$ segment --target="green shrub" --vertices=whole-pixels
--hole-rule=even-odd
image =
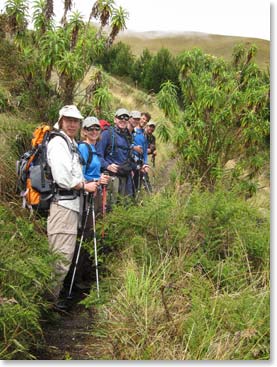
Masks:
[[[178,58],[180,74],[179,79],[182,95],[182,110],[178,99],[177,88],[174,84],[167,82],[162,85],[157,97],[158,104],[172,123],[172,127],[167,126],[171,133],[170,137],[181,160],[180,171],[191,181],[200,181],[205,186],[214,187],[217,182],[221,180],[225,164],[231,159],[240,159],[254,177],[262,163],[260,155],[261,151],[267,151],[270,131],[270,95],[269,91],[270,83],[269,73],[261,70],[253,61],[253,57],[256,52],[256,47],[252,45],[242,53],[234,50],[234,58],[237,57],[237,62],[229,63],[220,58],[205,54],[199,49],[183,52]]]
[[[47,238],[43,232],[39,223],[32,223],[21,214],[19,217],[13,214],[11,209],[6,206],[0,205],[0,229],[1,233],[0,262],[0,332],[3,337],[0,341],[0,353],[1,359],[27,359],[34,358],[30,353],[30,348],[34,344],[41,333],[40,320],[42,310],[46,308],[47,304],[43,297],[46,291],[51,284],[51,265],[54,259],[53,255],[49,255]]]

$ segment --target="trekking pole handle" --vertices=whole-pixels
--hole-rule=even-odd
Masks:
[[[110,176],[110,174],[108,170],[104,170],[103,173],[103,175]],[[102,184],[102,187],[106,187],[108,185],[106,184]]]

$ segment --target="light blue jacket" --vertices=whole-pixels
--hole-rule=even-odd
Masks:
[[[141,146],[143,150],[143,154],[141,156],[138,152],[134,151],[134,154],[144,161],[142,162],[145,164],[149,163],[148,162],[148,155],[147,151],[148,147],[148,143],[146,138],[144,135],[144,130],[140,128],[135,128],[133,134],[133,145],[136,146]]]
[[[99,158],[96,152],[96,148],[93,144],[89,144],[92,150],[92,158],[90,163],[88,167],[87,164],[89,158],[89,154],[90,154],[88,146],[84,143],[83,142],[79,142],[78,147],[80,153],[83,159],[83,164],[82,168],[84,177],[86,181],[98,180],[100,178],[101,172],[100,174],[101,163]]]

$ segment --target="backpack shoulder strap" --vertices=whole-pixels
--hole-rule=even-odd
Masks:
[[[65,140],[72,155],[74,151],[73,146],[73,145],[64,134],[60,132],[55,130],[51,130],[50,132],[45,134],[45,142],[48,141],[48,142],[54,138],[54,137],[58,136]]]
[[[108,145],[106,147],[104,155],[106,156],[108,155],[113,156],[114,152],[115,153],[117,145],[116,142],[115,131],[113,126],[111,126],[104,130],[102,131],[107,131],[109,132],[109,136]]]
[[[86,164],[86,171],[87,171],[92,161],[93,155],[94,153],[94,155],[98,155],[98,153],[97,152],[93,152],[92,148],[90,144],[84,141],[81,141],[77,143],[82,144],[83,144],[87,147],[89,155],[88,154],[88,158]]]
[[[114,127],[110,127],[112,128],[109,128],[111,140],[111,150],[110,155],[114,155],[113,154],[115,150],[115,131]]]

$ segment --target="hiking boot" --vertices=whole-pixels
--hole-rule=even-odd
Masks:
[[[62,311],[65,312],[69,311],[70,307],[69,302],[64,299],[58,299],[60,300],[56,300],[58,301],[54,303],[54,309],[58,311]]]

